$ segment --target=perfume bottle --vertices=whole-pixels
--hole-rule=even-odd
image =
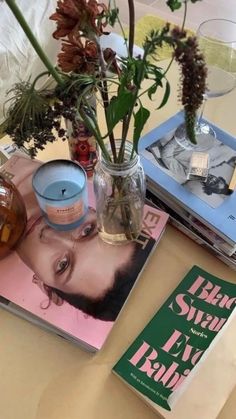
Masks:
[[[22,197],[17,189],[13,183],[5,178],[2,173],[0,175],[0,259],[4,258],[17,244],[23,236],[26,227],[27,221],[27,217],[25,205]]]

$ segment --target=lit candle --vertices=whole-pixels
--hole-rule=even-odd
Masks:
[[[46,163],[39,167],[34,174],[32,184],[40,207],[45,217],[48,224],[52,227],[59,230],[68,230],[77,227],[83,220],[86,214],[88,207],[87,184],[87,179],[85,171],[80,165],[69,160],[54,160]]]

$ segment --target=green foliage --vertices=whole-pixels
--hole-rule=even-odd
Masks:
[[[158,50],[158,48],[162,48],[163,44],[163,43],[167,43],[171,45],[173,45],[172,39],[171,38],[169,34],[170,27],[167,23],[163,28],[156,30],[151,30],[149,34],[148,33],[143,44],[143,48],[147,55],[154,56],[154,58]]]
[[[108,22],[113,28],[118,18],[119,14],[119,9],[115,7],[115,8],[110,9],[110,10],[107,16]]]
[[[144,126],[148,119],[150,115],[150,111],[142,106],[141,102],[140,105],[140,107],[138,111],[135,113],[134,118],[134,132],[133,139],[134,149],[137,153],[138,149],[138,143]]]
[[[47,142],[55,140],[54,130],[57,130],[59,137],[65,138],[61,123],[62,118],[68,119],[73,122],[79,115],[89,130],[93,133],[104,156],[109,159],[104,139],[109,136],[111,149],[115,150],[115,134],[119,128],[118,138],[122,139],[121,146],[117,156],[115,151],[113,157],[114,161],[122,161],[125,142],[130,134],[130,127],[133,121],[133,139],[134,150],[138,150],[138,142],[147,121],[150,116],[150,111],[141,103],[145,94],[150,101],[158,101],[159,105],[156,110],[166,105],[170,95],[170,85],[167,79],[167,73],[174,58],[185,68],[186,73],[182,81],[188,81],[188,97],[184,98],[188,116],[185,121],[189,124],[189,131],[193,140],[194,134],[193,126],[194,116],[199,100],[192,104],[191,83],[187,79],[186,74],[194,74],[198,76],[202,63],[191,53],[193,40],[188,41],[185,31],[177,28],[171,29],[169,23],[157,30],[152,30],[146,35],[143,45],[143,55],[138,57],[132,57],[133,44],[134,12],[134,5],[132,0],[128,0],[129,22],[129,45],[127,45],[127,57],[123,58],[117,57],[115,52],[108,48],[104,52],[101,48],[99,36],[108,33],[103,30],[108,23],[113,27],[116,21],[120,24],[119,11],[116,6],[107,8],[103,3],[84,4],[85,10],[75,8],[75,17],[68,23],[64,18],[65,10],[71,2],[58,2],[57,11],[53,18],[57,23],[57,37],[62,40],[62,49],[59,55],[59,63],[61,70],[55,68],[42,51],[14,0],[5,0],[14,14],[37,53],[56,82],[55,88],[50,92],[36,90],[35,84],[40,74],[33,83],[23,82],[18,84],[10,90],[11,98],[11,103],[7,116],[7,131],[18,145],[30,144],[32,155],[36,154],[36,149],[42,149]],[[105,125],[104,132],[101,131],[95,110],[91,106],[87,97],[92,94],[96,95],[97,103],[103,107],[105,119]],[[173,58],[165,70],[158,65],[158,50],[167,45],[173,50]],[[194,3],[201,0],[167,0],[166,3],[173,12],[184,5],[184,22],[186,14],[188,1]],[[204,78],[197,98],[201,100],[204,89]],[[87,71],[81,71],[85,62]],[[126,41],[124,31],[121,25],[121,30]],[[194,65],[195,61],[199,64],[198,68]],[[74,61],[79,67],[74,68]],[[191,72],[188,71],[192,62]],[[113,71],[113,76],[108,76]]]
[[[182,1],[180,0],[168,0],[166,3],[170,8],[173,11],[177,10],[177,9],[181,8],[182,5]]]
[[[165,106],[169,98],[170,94],[170,85],[167,79],[166,81],[165,91],[163,97],[163,98],[160,105],[156,108],[157,110],[160,109]]]
[[[117,96],[113,96],[111,100],[109,105],[106,110],[107,120],[108,133],[111,133],[115,127],[127,114],[130,108],[133,106],[134,102],[134,96],[132,92],[126,89],[121,89],[123,90],[120,90]]]
[[[189,1],[192,3],[196,3],[197,1],[201,1],[203,0],[167,0],[166,3],[168,5],[172,12],[181,8],[182,4],[187,3]]]

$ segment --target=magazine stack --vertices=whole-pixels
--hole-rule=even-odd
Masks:
[[[191,156],[194,150],[187,149],[177,143],[175,139],[175,130],[183,120],[183,113],[179,112],[164,123],[147,134],[141,139],[139,151],[146,175],[147,181],[147,197],[159,207],[169,213],[171,223],[176,227],[198,243],[211,251],[220,259],[236,271],[236,191],[228,188],[235,171],[236,163],[236,139],[227,133],[212,124],[216,134],[213,145],[210,149],[202,150],[207,154],[209,159],[208,174],[205,180],[189,180],[188,176]]]
[[[12,181],[21,195],[27,211],[27,224],[23,235],[11,251],[0,260],[0,307],[31,322],[36,325],[76,344],[89,351],[94,352],[101,349],[115,322],[162,236],[168,219],[168,214],[149,205],[144,206],[143,224],[142,229],[137,239],[125,246],[109,246],[99,239],[92,181],[88,181],[89,207],[81,223],[72,229],[62,231],[49,226],[44,217],[36,199],[32,185],[32,176],[41,164],[39,160],[29,158],[28,154],[20,152],[13,146],[5,146],[2,153],[0,148],[0,161],[5,162],[0,168],[0,175]],[[12,198],[5,194],[5,189],[0,190],[0,220],[3,213],[6,200]],[[0,246],[5,244],[6,233],[0,235]],[[67,203],[63,208],[69,208]]]

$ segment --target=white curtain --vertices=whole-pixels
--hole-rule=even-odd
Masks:
[[[44,71],[45,67],[35,52],[17,21],[5,2],[0,2],[0,123],[4,120],[3,111],[3,104],[7,99],[6,92],[17,82],[23,80],[28,80],[31,76],[33,80],[36,75]],[[52,34],[56,27],[55,22],[49,20],[49,16],[56,10],[56,0],[41,0],[36,2],[35,0],[17,0],[17,4],[23,13],[25,18],[42,47],[51,60],[56,64],[56,58],[59,47],[59,41],[54,40]]]

